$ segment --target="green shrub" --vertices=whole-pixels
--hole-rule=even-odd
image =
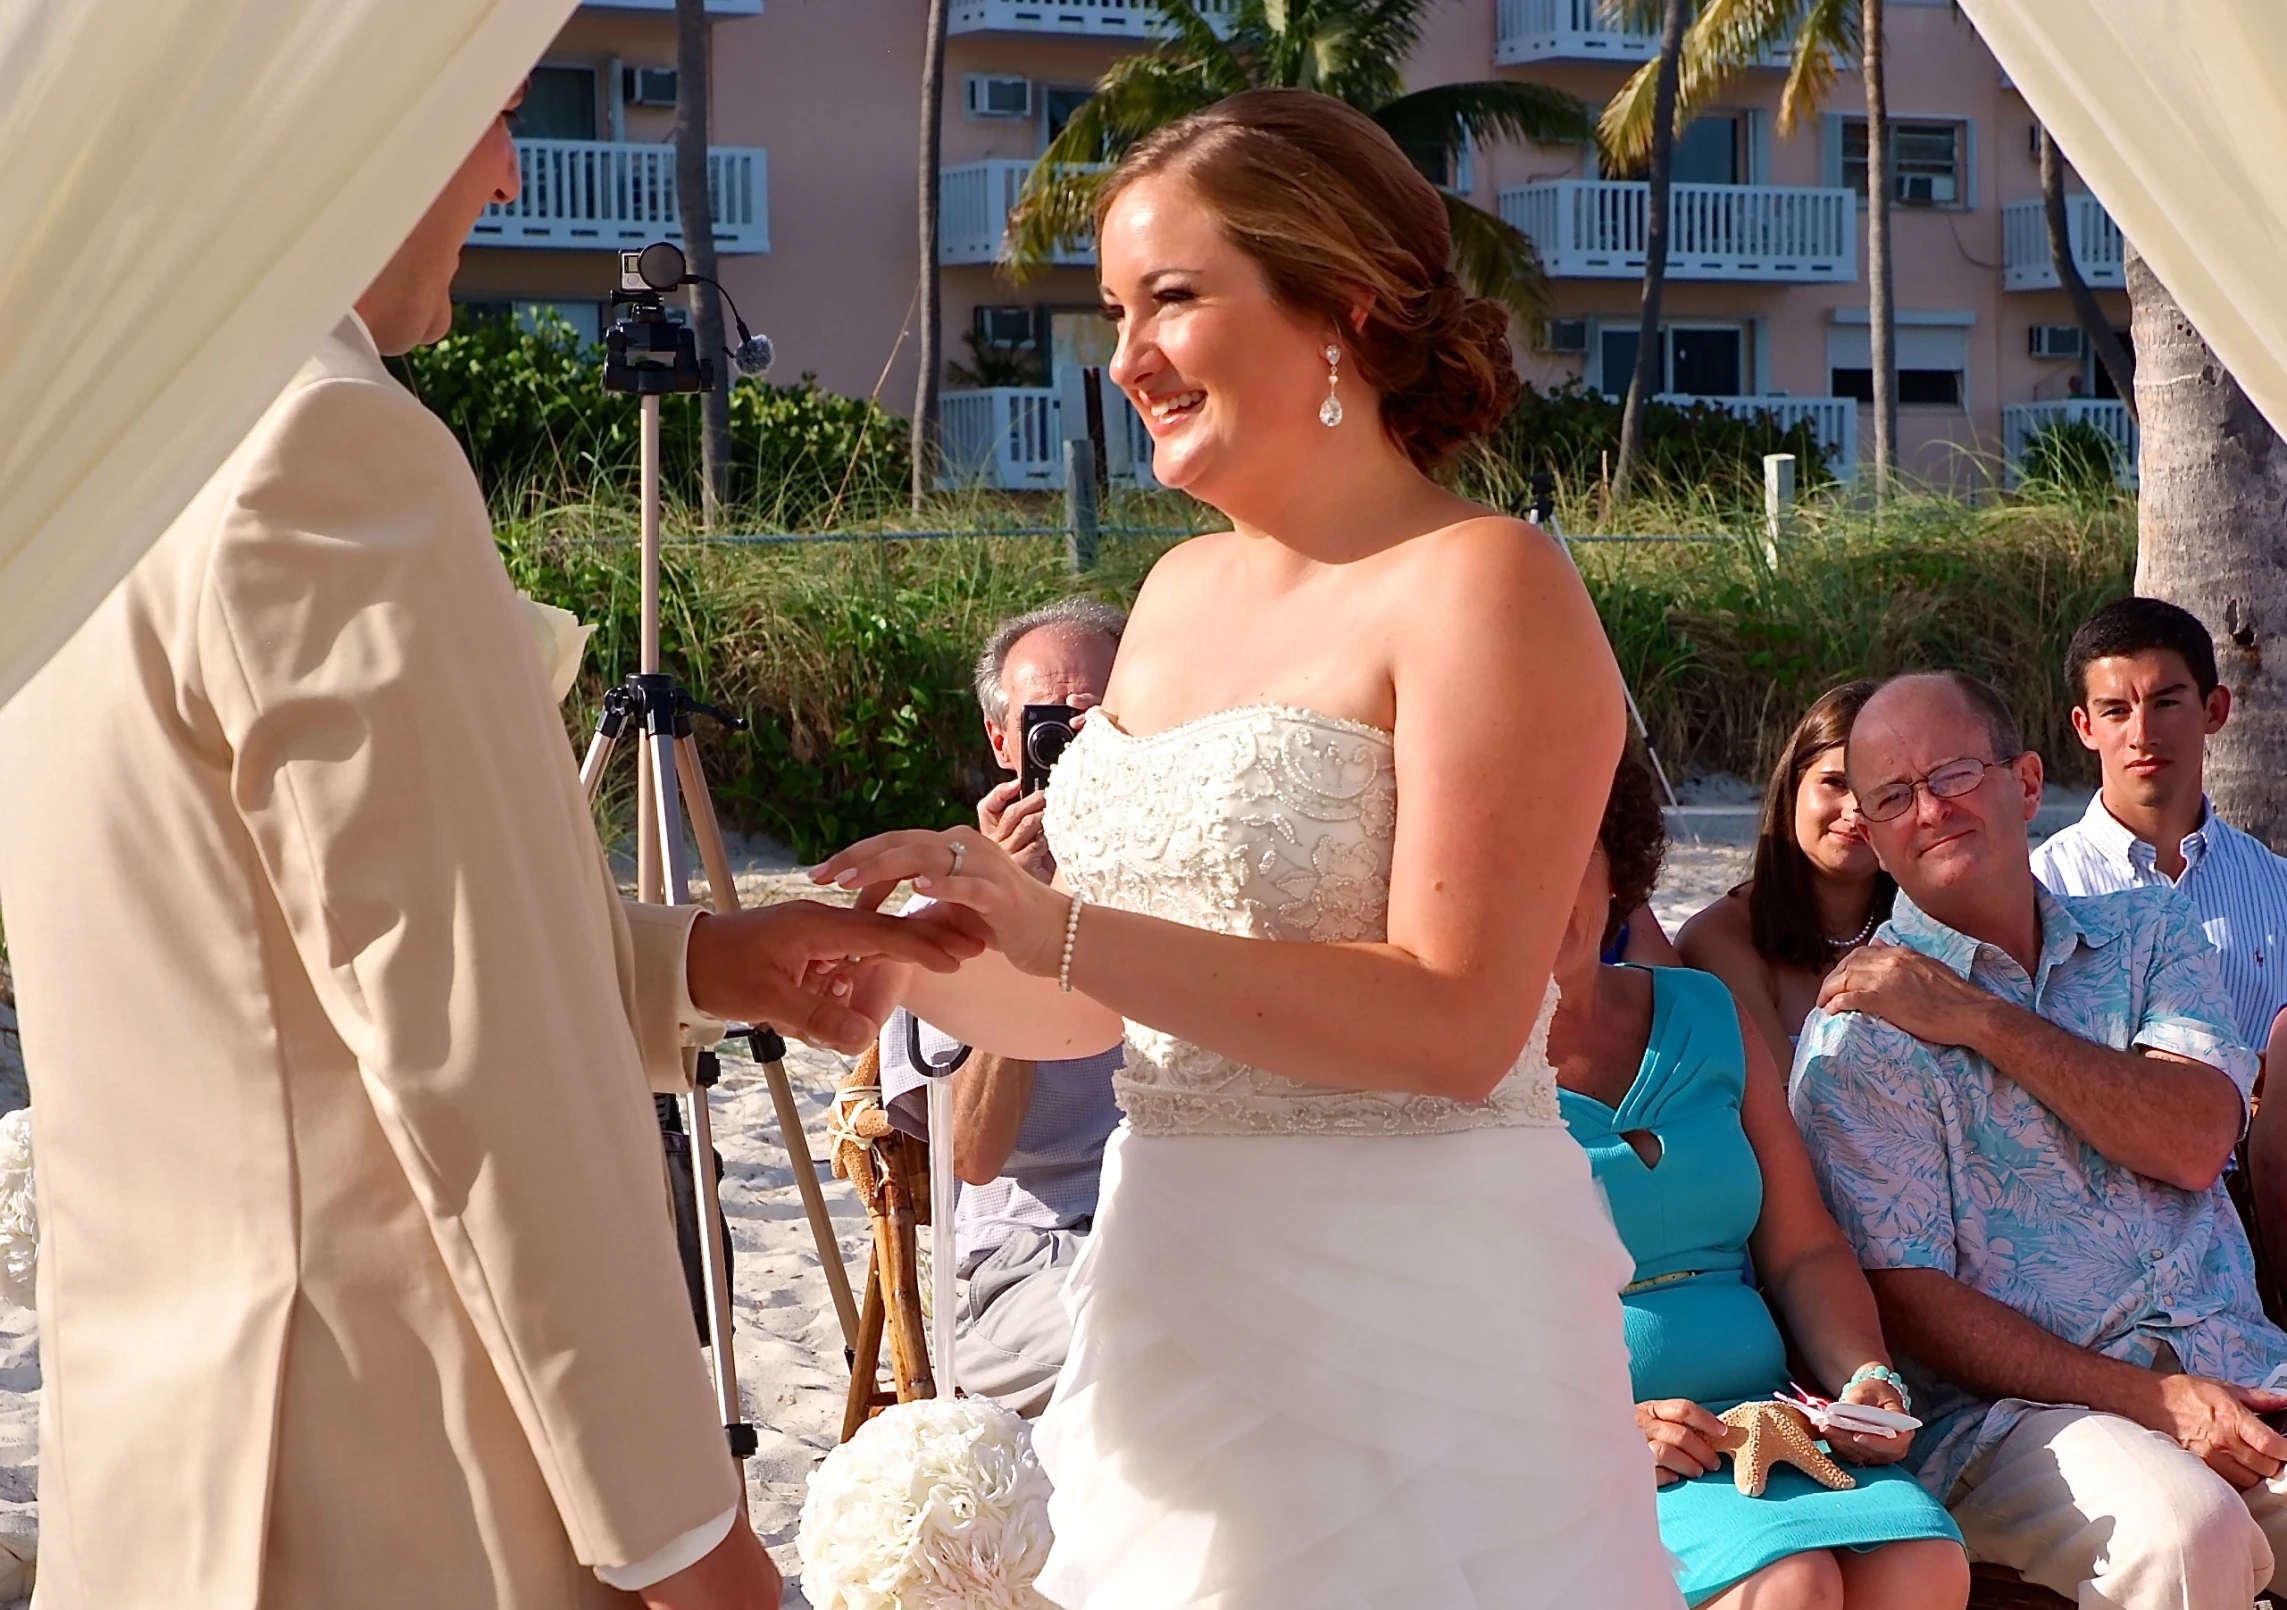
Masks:
[[[1767,417],[1738,418],[1703,402],[1684,407],[1654,401],[1645,408],[1645,450],[1640,487],[1683,497],[1703,506],[1761,504],[1764,455],[1791,452],[1798,459],[1798,490],[1807,492],[1834,479],[1808,421],[1782,430]],[[1552,472],[1561,486],[1578,493],[1602,484],[1607,464],[1618,455],[1622,404],[1575,382],[1547,393],[1528,386],[1502,427],[1463,462],[1463,489],[1501,507],[1520,508],[1528,497],[1533,473]]]
[[[2090,421],[2077,419],[2051,424],[2034,433],[2025,445],[2019,469],[2019,488],[2030,496],[2059,495],[2070,497],[2105,496],[2116,486],[2121,452],[2112,439]]]
[[[601,387],[602,355],[553,315],[529,324],[461,309],[446,339],[391,361],[397,374],[460,438],[495,504],[535,506],[634,487],[640,459],[638,402]],[[870,402],[824,391],[807,375],[792,387],[740,381],[730,393],[733,447],[731,500],[767,528],[796,529],[847,518],[873,518],[904,501],[911,485],[906,424]],[[678,395],[662,401],[662,481],[669,497],[697,501],[701,458],[698,398]]]

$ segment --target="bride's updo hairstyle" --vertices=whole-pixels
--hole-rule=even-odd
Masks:
[[[1115,200],[1138,179],[1165,174],[1188,183],[1228,238],[1259,265],[1276,300],[1292,311],[1320,315],[1341,332],[1345,368],[1379,393],[1382,426],[1418,468],[1429,472],[1501,422],[1519,394],[1503,305],[1465,292],[1450,268],[1452,240],[1443,198],[1378,125],[1341,101],[1307,90],[1265,89],[1242,92],[1157,130],[1138,143],[1108,179],[1096,201],[1099,231]],[[1353,311],[1366,307],[1363,329],[1353,325]]]

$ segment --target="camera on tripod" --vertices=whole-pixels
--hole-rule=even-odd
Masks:
[[[604,336],[606,359],[603,384],[607,391],[653,396],[707,392],[717,389],[717,367],[714,355],[700,356],[696,331],[667,317],[664,296],[691,284],[707,283],[725,297],[741,341],[728,355],[738,376],[759,379],[766,375],[774,355],[768,337],[753,335],[718,283],[689,274],[684,253],[672,243],[659,240],[637,251],[622,251],[613,307],[626,309]]]

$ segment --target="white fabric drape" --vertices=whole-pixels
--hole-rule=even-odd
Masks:
[[[2287,0],[1962,0],[1963,7],[2034,113],[2222,361],[2275,428],[2287,433]]]
[[[0,352],[0,702],[54,651],[167,525],[388,259],[572,10],[575,0],[0,0],[0,307],[8,311]]]

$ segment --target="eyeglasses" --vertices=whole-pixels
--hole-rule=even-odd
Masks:
[[[1972,793],[1983,783],[1988,770],[2006,770],[2023,753],[1992,761],[1974,757],[1963,757],[1945,761],[1920,777],[1883,784],[1857,796],[1858,813],[1863,820],[1875,822],[1893,821],[1913,808],[1917,789],[1925,788],[1936,799],[1957,799]]]

